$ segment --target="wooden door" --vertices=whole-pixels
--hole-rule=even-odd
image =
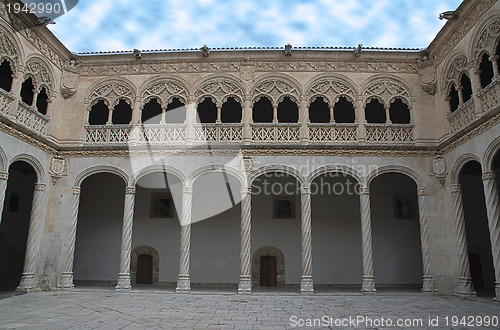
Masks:
[[[277,285],[276,276],[276,258],[272,256],[263,256],[261,258],[260,281],[260,285],[263,286],[275,286]]]
[[[151,255],[143,254],[138,257],[137,266],[137,281],[136,279],[137,284],[152,284],[152,274],[153,272],[152,257]]]

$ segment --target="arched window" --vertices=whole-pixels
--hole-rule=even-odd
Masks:
[[[354,123],[355,119],[355,112],[354,107],[351,101],[350,101],[345,97],[343,96],[339,98],[339,99],[335,104],[333,111],[334,111],[334,118],[336,123]]]
[[[459,105],[459,95],[453,83],[452,85],[449,92],[448,101],[449,99],[450,112],[453,112],[457,110]]]
[[[258,101],[254,103],[253,108],[252,114],[253,116],[253,122],[260,123],[271,123],[273,120],[273,106],[270,100],[266,97],[261,97]]]
[[[217,119],[217,107],[216,105],[211,98],[207,97],[200,103],[198,105],[197,111],[200,123],[215,123]]]
[[[408,105],[401,100],[402,99],[397,98],[390,104],[389,113],[390,119],[393,124],[409,124],[410,122],[410,113]]]
[[[143,107],[141,119],[142,123],[149,124],[159,124],[161,120],[162,113],[162,109],[161,106],[156,98],[151,98]]]
[[[365,112],[365,118],[368,123],[386,123],[386,114],[385,109],[383,104],[381,104],[379,100],[375,98],[373,98],[367,105],[366,103]]]
[[[119,104],[116,104],[113,110],[112,117],[112,123],[115,124],[122,124],[120,125],[130,124],[132,117],[132,110],[130,105],[126,100],[122,99],[120,99],[118,103]]]
[[[497,67],[500,71],[500,40],[497,45],[495,53],[497,60]]]
[[[309,119],[311,123],[329,123],[330,121],[330,109],[328,103],[326,103],[322,97],[316,97],[316,99],[310,104],[309,111]]]
[[[490,84],[492,82],[494,74],[493,70],[493,66],[488,55],[487,54],[483,54],[479,68],[480,74],[481,87],[484,88]]]
[[[167,105],[165,116],[165,119],[166,123],[184,123],[186,119],[186,111],[184,103],[178,98],[173,98],[171,102]]]
[[[462,99],[464,103],[471,99],[472,95],[472,89],[471,82],[468,76],[464,73],[465,74],[462,74],[460,82],[461,85]]]
[[[89,124],[92,125],[104,125],[107,123],[109,112],[108,106],[105,104],[104,100],[100,100],[92,106],[89,115]]]
[[[46,115],[47,111],[48,101],[48,96],[45,87],[42,87],[40,91],[37,96],[36,103],[36,107],[39,112],[44,115]]]
[[[31,76],[30,78],[29,76],[23,83],[21,89],[20,95],[23,102],[30,106],[33,104],[34,96],[34,87]]]
[[[298,107],[296,103],[289,98],[291,97],[284,97],[284,99],[280,102],[278,106],[277,111],[278,122],[283,123],[297,123],[298,121]]]
[[[229,97],[224,103],[222,106],[221,111],[221,122],[224,123],[240,123],[242,119],[242,108],[240,103],[236,101],[236,99],[232,97]]]
[[[9,61],[4,59],[1,63],[0,66],[0,88],[4,89],[5,91],[10,92],[12,85],[13,78],[13,74]]]

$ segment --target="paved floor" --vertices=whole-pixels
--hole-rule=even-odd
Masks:
[[[117,293],[105,288],[88,288],[67,292],[39,292],[5,297],[0,300],[0,329],[136,329],[157,328],[170,329],[174,328],[193,329],[205,328],[218,329],[283,329],[287,328],[376,329],[448,329],[483,328],[500,329],[500,305],[487,298],[464,299],[422,294],[410,291],[381,292],[376,295],[364,295],[348,291],[334,294],[326,292],[312,296],[304,296],[291,292],[264,292],[242,296],[223,290],[199,290],[189,294],[176,294],[168,290],[154,290],[137,288],[127,293]],[[487,322],[492,322],[497,326],[483,327]],[[407,322],[407,327],[397,322]]]

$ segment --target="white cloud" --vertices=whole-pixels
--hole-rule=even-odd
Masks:
[[[439,12],[456,9],[461,0],[441,0],[438,4],[433,0],[412,1],[408,0],[349,0],[322,0],[314,2],[304,0],[244,1],[228,0],[223,2],[212,0],[187,1],[183,0],[148,1],[118,0],[111,1],[83,0],[71,11],[56,20],[57,24],[49,27],[71,51],[81,51],[118,50],[140,48],[146,49],[199,47],[204,44],[214,47],[279,46],[289,42],[296,46],[354,46],[360,43],[368,46],[393,47],[426,47],[444,23],[437,18]]]

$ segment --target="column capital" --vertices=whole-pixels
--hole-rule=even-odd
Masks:
[[[461,185],[459,184],[452,184],[450,185],[451,193],[461,193]]]
[[[300,190],[301,195],[310,195],[311,193],[311,189],[308,185],[308,187],[301,187]]]
[[[252,187],[250,186],[245,186],[247,187],[242,187],[241,189],[241,193],[244,194],[251,194],[252,192]]]
[[[74,186],[73,188],[72,186],[72,191],[73,195],[80,195],[81,193],[81,188],[76,186]]]
[[[0,171],[0,180],[4,180],[7,181],[9,176],[9,173],[7,172]]]
[[[125,194],[128,195],[132,195],[136,193],[136,188],[133,186],[127,186],[125,190]]]
[[[35,191],[44,191],[46,186],[46,184],[44,183],[36,183],[35,186]]]
[[[483,172],[481,176],[483,182],[484,181],[495,180],[496,175],[494,171],[489,171],[487,172]]]
[[[363,186],[359,188],[359,194],[362,195],[368,195],[370,194],[370,190],[369,187],[364,186],[363,188]]]
[[[421,187],[417,188],[417,195],[420,196],[424,196],[426,195],[426,191],[425,187]]]
[[[183,194],[192,194],[193,192],[193,187],[189,186],[184,186],[182,189]]]

